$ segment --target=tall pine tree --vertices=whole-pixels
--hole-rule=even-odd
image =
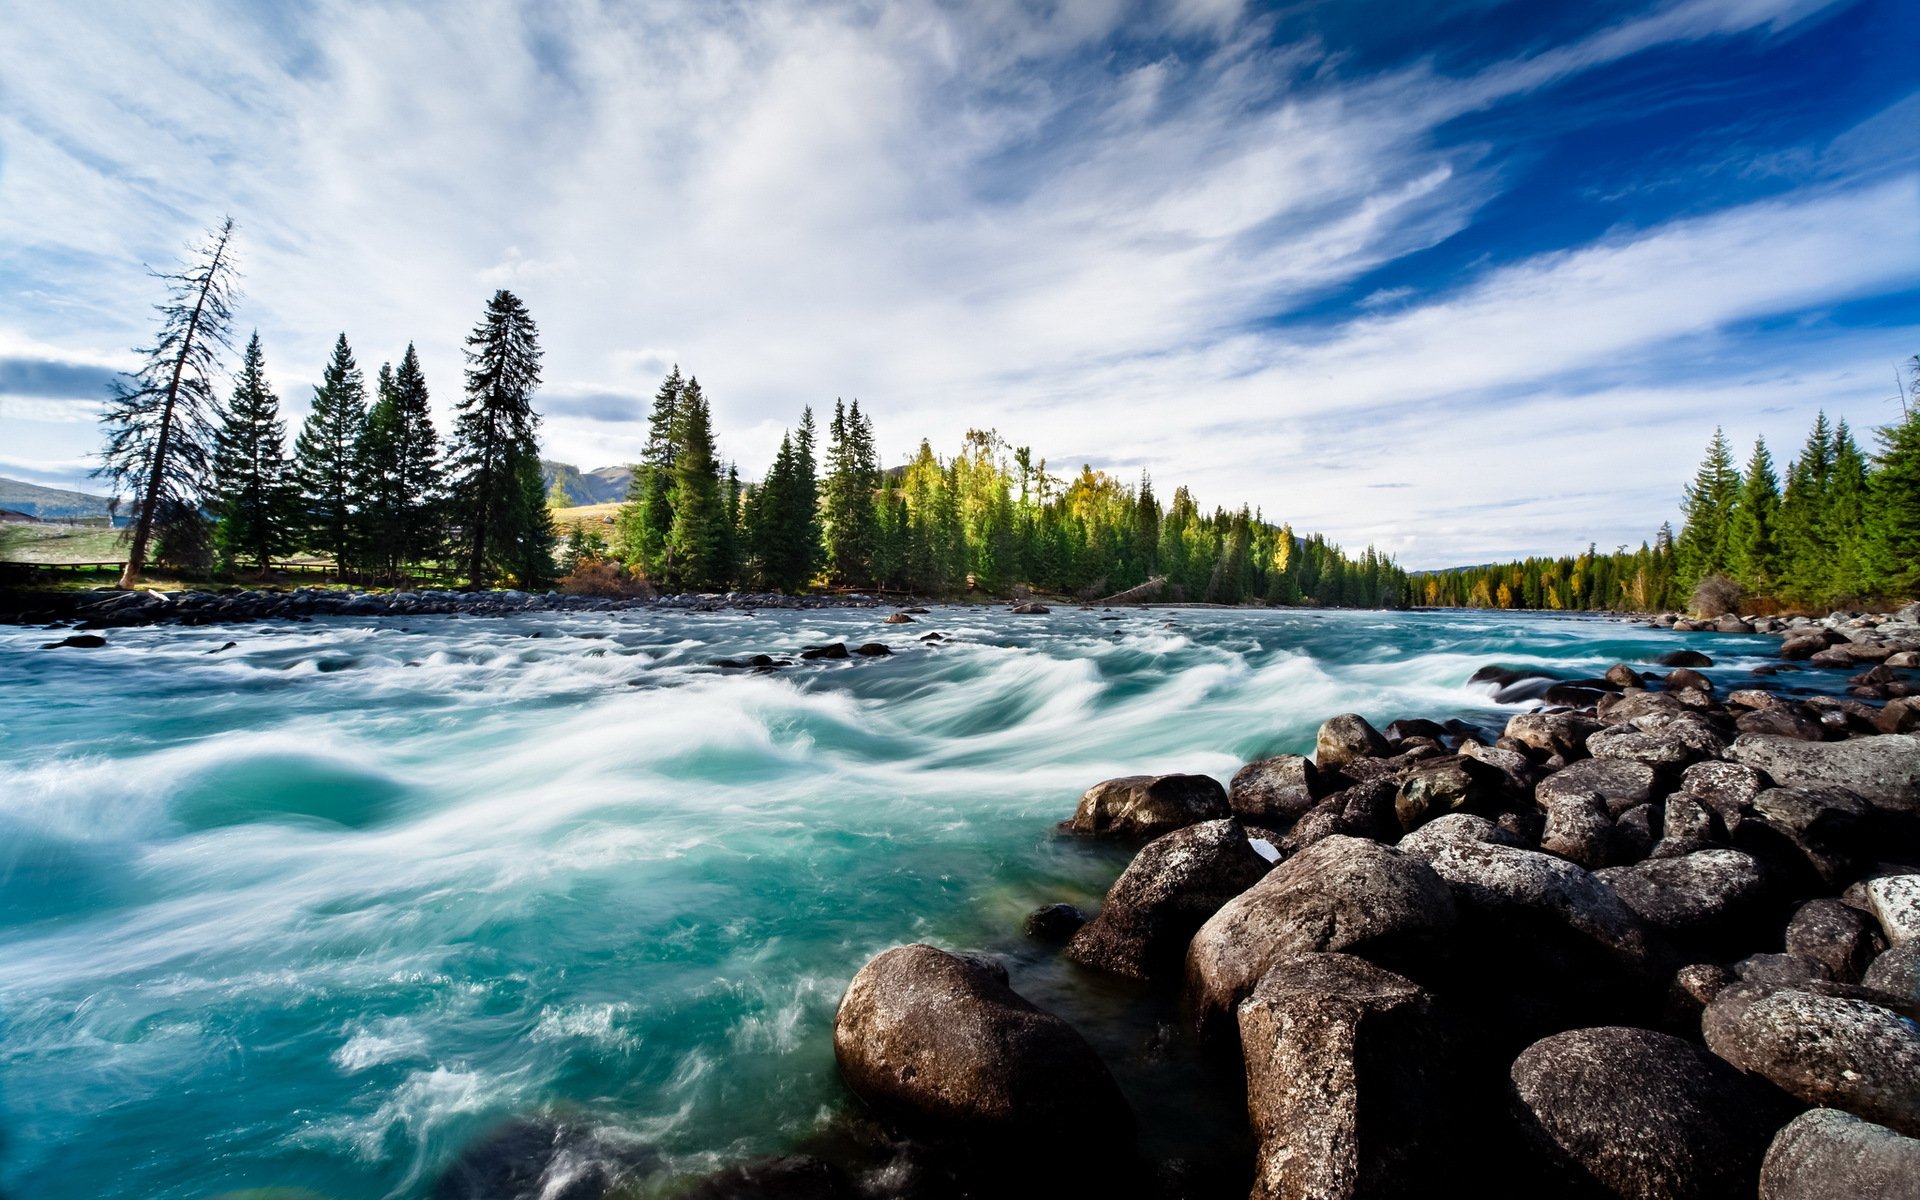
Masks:
[[[850,409],[838,401],[829,428],[823,522],[828,573],[836,582],[857,584],[871,582],[876,528],[874,493],[879,483],[879,469],[871,426],[855,401]]]
[[[707,405],[696,378],[689,377],[681,396],[675,421],[671,497],[672,521],[662,562],[662,582],[676,590],[703,590],[724,586],[730,581],[720,576],[726,509]]]
[[[279,414],[279,402],[266,377],[262,346],[256,330],[247,345],[217,443],[214,465],[216,485],[215,513],[219,522],[214,538],[224,561],[251,560],[256,570],[265,571],[273,557],[288,549],[295,497],[287,476],[284,423]]]
[[[383,365],[357,451],[359,509],[357,525],[361,559],[391,579],[398,578],[406,566],[423,560],[440,548],[443,485],[438,436],[432,422],[429,393],[414,346],[409,344],[397,371]]]
[[[307,545],[331,556],[342,571],[348,570],[353,560],[357,490],[357,447],[366,417],[365,381],[343,332],[338,338],[320,385],[315,388],[311,411],[296,440],[294,470],[300,494],[302,537]]]
[[[1805,602],[1818,598],[1825,587],[1831,556],[1825,537],[1834,458],[1831,429],[1823,411],[1816,418],[1803,449],[1788,469],[1780,516],[1781,590],[1788,599]]]
[[[1718,427],[1693,482],[1685,490],[1681,506],[1685,520],[1676,545],[1687,588],[1707,576],[1727,573],[1730,565],[1730,525],[1741,484],[1724,432]]]
[[[1868,563],[1873,586],[1880,594],[1902,600],[1920,595],[1920,404],[1904,405],[1902,420],[1878,431],[1868,519]],[[1920,400],[1920,359],[1915,359],[1913,381],[1916,400]]]
[[[673,523],[671,503],[678,417],[685,383],[676,363],[656,392],[649,418],[648,439],[640,461],[634,464],[628,494],[616,521],[622,548],[630,564],[649,576],[657,574]]]
[[[1829,553],[1825,593],[1837,602],[1857,602],[1868,592],[1867,522],[1869,501],[1868,466],[1844,419],[1835,426],[1833,467],[1822,536]]]
[[[472,586],[486,586],[502,571],[521,572],[536,564],[541,553],[551,556],[551,521],[546,515],[545,490],[540,481],[536,433],[539,421],[531,406],[531,396],[540,384],[542,355],[534,322],[524,303],[504,288],[491,297],[484,316],[467,339],[466,394],[457,406],[450,456],[450,514]],[[528,479],[539,504],[528,502]]]
[[[1729,527],[1730,548],[1729,561],[1733,576],[1750,594],[1770,595],[1777,583],[1778,570],[1777,529],[1781,501],[1778,479],[1765,440],[1756,439]]]

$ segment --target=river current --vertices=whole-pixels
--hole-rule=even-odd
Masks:
[[[330,1198],[423,1197],[455,1155],[504,1119],[543,1112],[594,1126],[606,1142],[660,1154],[665,1178],[792,1147],[825,1130],[848,1101],[832,1070],[831,1016],[847,980],[876,951],[912,940],[1002,955],[1018,990],[1081,1027],[1108,1061],[1142,1117],[1150,1152],[1200,1152],[1234,1114],[1207,1112],[1151,1004],[1021,941],[1022,915],[1056,899],[1094,909],[1127,853],[1054,836],[1084,787],[1115,774],[1192,770],[1221,778],[1263,753],[1310,751],[1316,725],[1337,712],[1502,722],[1511,710],[1465,682],[1490,661],[1585,676],[1686,644],[1709,650],[1728,682],[1772,652],[1775,639],[1677,635],[1595,619],[1504,614],[1151,609],[1024,616],[977,608],[937,608],[911,625],[885,626],[875,610],[430,617],[116,630],[103,650],[39,650],[56,632],[0,628],[0,1191],[12,1199],[194,1197],[280,1186]],[[717,669],[709,661],[833,641],[890,643],[892,657],[798,664],[768,675]]]

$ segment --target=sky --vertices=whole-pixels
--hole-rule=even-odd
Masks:
[[[1641,542],[1667,519],[1717,425],[1744,451],[1761,435],[1786,458],[1822,408],[1863,431],[1898,417],[1896,369],[1920,349],[1920,77],[1908,0],[1676,0],[1641,4],[1342,0],[1263,6],[1229,0],[542,3],[0,2],[0,475],[92,490],[101,396],[153,333],[154,279],[226,214],[236,220],[243,276],[237,338],[257,329],[291,424],[301,420],[335,337],[344,330],[367,372],[417,344],[444,428],[462,387],[462,341],[497,288],[527,302],[545,347],[543,454],[587,469],[631,460],[641,447],[649,398],[672,363],[697,376],[712,403],[721,453],[757,479],[802,408],[859,398],[889,464],[989,427],[1067,476],[1084,465],[1264,516],[1423,568]]]

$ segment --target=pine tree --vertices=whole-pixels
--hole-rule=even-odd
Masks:
[[[731,584],[742,579],[742,561],[744,557],[742,522],[742,489],[736,465],[729,462],[722,494],[723,511],[716,554],[715,576],[718,580]]]
[[[719,577],[722,529],[726,514],[708,407],[696,378],[689,378],[681,396],[674,429],[671,505],[673,515],[662,564],[662,580],[676,590],[707,590],[730,582]]]
[[[540,482],[536,433],[539,419],[529,402],[540,381],[541,354],[535,324],[524,304],[510,292],[500,289],[489,301],[486,313],[467,339],[466,395],[458,404],[450,458],[452,519],[473,586],[486,586],[500,570],[516,571],[532,565],[531,545],[545,529],[550,555],[551,527]],[[537,504],[528,502],[526,480],[531,477]]]
[[[370,408],[356,452],[357,486],[360,508],[356,516],[356,538],[360,560],[378,567],[388,579],[397,579],[406,565],[426,558],[440,545],[440,514],[443,504],[438,438],[432,423],[429,396],[414,347],[410,343],[397,372],[384,364],[379,372],[375,403]]]
[[[1730,523],[1742,483],[1723,430],[1717,429],[1693,483],[1686,488],[1681,505],[1685,520],[1676,545],[1687,589],[1708,575],[1727,573],[1730,563]]]
[[[828,573],[836,582],[857,584],[872,581],[875,536],[875,510],[873,496],[878,484],[879,468],[870,425],[855,400],[850,410],[837,400],[829,431],[823,522]]]
[[[656,572],[663,557],[673,520],[671,497],[678,417],[685,383],[676,363],[656,392],[649,418],[648,439],[640,461],[634,464],[628,494],[616,520],[623,551],[631,565],[648,574]]]
[[[1806,603],[1820,596],[1826,584],[1832,554],[1825,540],[1833,461],[1832,434],[1823,411],[1817,417],[1801,453],[1788,469],[1780,516],[1781,586],[1788,597]]]
[[[294,495],[286,476],[285,427],[279,413],[279,402],[266,377],[262,347],[257,330],[249,341],[217,441],[214,467],[217,495],[215,510],[219,523],[214,539],[225,562],[249,557],[257,570],[264,571],[274,556],[284,552],[290,542],[289,523],[293,513]]]
[[[354,558],[355,510],[358,500],[356,451],[366,418],[365,384],[344,332],[338,338],[320,385],[315,388],[311,411],[295,442],[295,475],[300,493],[302,533],[307,545],[331,556],[344,572]]]
[[[1866,460],[1858,448],[1844,419],[1835,426],[1833,470],[1825,517],[1824,541],[1830,549],[1825,594],[1836,602],[1853,602],[1863,598],[1868,588],[1867,535],[1869,488]]]
[[[502,543],[502,557],[517,585],[524,589],[536,590],[549,586],[555,569],[554,551],[557,534],[547,500],[547,492],[537,452],[515,454],[513,464],[517,487],[509,540]]]
[[[753,496],[748,518],[750,548],[762,584],[779,591],[790,592],[799,589],[805,583],[804,554],[789,541],[796,522],[792,511],[797,503],[795,454],[790,433],[784,435],[774,460]]]
[[[106,437],[99,474],[134,497],[134,525],[120,587],[131,588],[144,572],[150,540],[171,524],[196,527],[210,486],[217,404],[213,383],[221,351],[230,347],[229,335],[236,272],[231,257],[234,223],[229,217],[194,251],[192,260],[176,273],[149,272],[167,284],[168,299],[156,307],[162,318],[154,345],[141,349],[143,366],[116,381],[102,417]]]
[[[820,508],[820,484],[818,474],[817,431],[812,409],[810,405],[804,407],[794,439],[795,479],[795,503],[791,514],[795,524],[791,534],[798,560],[797,565],[804,571],[803,582],[811,582],[821,569],[824,562],[824,550]]]
[[[1903,599],[1920,595],[1920,405],[1908,407],[1899,423],[1878,430],[1868,529],[1868,561],[1873,585],[1880,594]],[[1920,363],[1916,363],[1915,383],[1920,390]]]
[[[1778,571],[1776,536],[1781,500],[1778,480],[1765,440],[1756,440],[1729,527],[1731,569],[1736,580],[1751,594],[1769,595],[1776,586]]]

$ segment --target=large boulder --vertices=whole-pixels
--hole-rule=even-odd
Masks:
[[[1904,942],[1890,948],[1874,959],[1862,976],[1861,983],[1865,986],[1900,998],[1913,1005],[1920,1006],[1920,940]]]
[[[1890,943],[1900,944],[1920,939],[1920,874],[1894,874],[1879,876],[1865,881],[1862,887],[1870,909]]]
[[[1117,975],[1143,980],[1179,971],[1191,935],[1224,904],[1253,885],[1267,873],[1268,861],[1253,850],[1238,820],[1209,821],[1167,834],[1144,846],[1113,886],[1100,913],[1069,940],[1064,954],[1083,965]]]
[[[1759,1184],[1759,1200],[1911,1200],[1920,1193],[1920,1141],[1838,1110],[1818,1107],[1801,1114],[1777,1133],[1764,1159]]]
[[[1508,788],[1507,776],[1497,768],[1475,758],[1459,755],[1446,755],[1420,762],[1400,778],[1395,799],[1395,809],[1399,830],[1410,832],[1434,818],[1461,811],[1480,812],[1493,811]]]
[[[838,1008],[833,1037],[836,1060],[850,1089],[879,1113],[904,1125],[947,1136],[1023,1144],[1044,1144],[1063,1137],[1129,1142],[1132,1116],[1114,1081],[1092,1048],[1065,1021],[1036,1007],[1011,989],[1004,967],[916,944],[887,950],[857,972]]]
[[[1126,776],[1103,781],[1084,793],[1073,817],[1060,827],[1075,834],[1150,839],[1189,825],[1230,816],[1225,789],[1209,776],[1188,774]]]
[[[1431,996],[1413,982],[1346,953],[1310,953],[1277,962],[1236,1012],[1246,1070],[1249,1122],[1257,1142],[1253,1198],[1347,1197],[1406,1194],[1419,1190],[1434,1129],[1445,1114],[1453,1086]]]
[[[1920,1025],[1867,1000],[1797,989],[1740,983],[1724,988],[1702,1015],[1702,1032],[1708,1048],[1738,1068],[1762,1077],[1808,1104],[1839,1108],[1911,1136],[1920,1135]]]
[[[1820,897],[1798,907],[1786,928],[1783,939],[1785,952],[1822,964],[1832,979],[1845,983],[1858,982],[1885,945],[1873,920],[1858,910],[1837,900]]]
[[[1505,729],[1505,736],[1525,745],[1541,759],[1556,755],[1565,760],[1572,760],[1586,756],[1586,738],[1604,727],[1600,721],[1576,711],[1522,713],[1511,717]]]
[[[1920,735],[1884,734],[1831,742],[1813,742],[1773,736],[1741,735],[1727,751],[1727,758],[1765,772],[1778,786],[1808,789],[1844,789],[1873,804],[1895,812],[1920,813]]]
[[[1647,923],[1689,941],[1755,937],[1769,897],[1766,872],[1753,857],[1732,849],[1707,849],[1671,858],[1659,858],[1599,872],[1597,876]]]
[[[1596,794],[1552,792],[1541,802],[1546,811],[1546,822],[1541,836],[1540,849],[1567,859],[1589,869],[1597,869],[1607,865],[1614,832],[1614,824],[1601,797]]]
[[[1315,805],[1319,784],[1314,762],[1300,755],[1278,755],[1248,763],[1233,776],[1228,793],[1228,802],[1233,815],[1251,824],[1273,828],[1286,828]]]
[[[1218,1028],[1277,961],[1302,953],[1345,950],[1391,967],[1418,966],[1434,960],[1455,925],[1454,901],[1448,889],[1425,862],[1369,840],[1334,834],[1307,847],[1215,913],[1192,938],[1186,963],[1189,994],[1202,1027]]]
[[[1756,796],[1734,832],[1734,844],[1767,861],[1805,890],[1833,890],[1850,878],[1862,852],[1872,849],[1868,835],[1874,813],[1868,804],[1849,792],[1832,787],[1819,789],[1783,787],[1764,790]]]
[[[1753,1195],[1769,1140],[1785,1115],[1760,1087],[1698,1047],[1679,1038],[1638,1028],[1602,1027],[1561,1032],[1533,1044],[1516,1059],[1509,1073],[1523,1128],[1572,1193],[1591,1191],[1596,1184],[1608,1195],[1639,1200],[1745,1200]]]
[[[1359,759],[1387,757],[1393,753],[1385,738],[1364,718],[1357,714],[1348,713],[1333,717],[1320,726],[1316,739],[1315,761],[1320,770],[1333,770]]]
[[[1654,798],[1655,771],[1645,764],[1622,759],[1584,759],[1541,779],[1535,787],[1535,798],[1543,808],[1550,808],[1550,801],[1559,796],[1598,796],[1605,805],[1609,817],[1615,817]]]
[[[1281,840],[1280,849],[1288,856],[1329,836],[1346,836],[1391,841],[1400,832],[1396,815],[1397,782],[1390,777],[1352,785],[1326,797],[1300,819]],[[1360,760],[1374,763],[1381,760]]]

